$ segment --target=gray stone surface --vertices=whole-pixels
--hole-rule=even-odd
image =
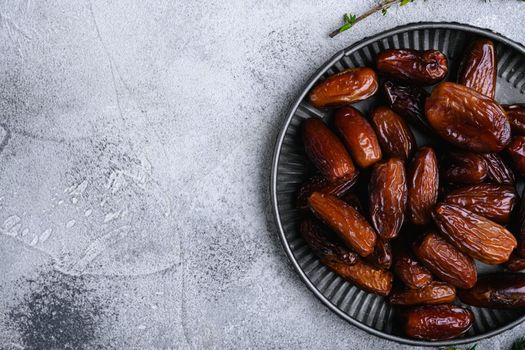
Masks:
[[[268,182],[273,143],[288,106],[315,69],[337,51],[363,37],[405,23],[424,20],[465,22],[495,30],[517,41],[525,42],[525,5],[515,1],[447,0],[419,1],[382,17],[375,16],[334,40],[325,34],[339,24],[342,12],[367,10],[369,1],[252,1],[57,1],[5,0],[0,3],[0,342],[1,349],[100,348],[152,349],[227,348],[296,348],[409,349],[364,333],[339,319],[315,299],[291,269],[279,243],[269,205]],[[508,349],[511,341],[525,330],[524,326],[480,343],[480,350]]]

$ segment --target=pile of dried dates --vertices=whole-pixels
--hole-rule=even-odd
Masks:
[[[525,308],[525,273],[517,272],[525,268],[525,200],[517,195],[516,176],[525,176],[525,105],[500,105],[495,99],[497,68],[493,41],[479,37],[466,49],[456,82],[444,81],[449,75],[448,58],[438,50],[389,49],[377,55],[375,68],[364,67],[347,69],[320,82],[309,93],[310,105],[320,109],[335,108],[328,124],[318,117],[304,120],[302,132],[305,151],[315,170],[299,191],[297,205],[302,214],[300,232],[312,250],[325,265],[345,279],[365,290],[386,297],[391,305],[395,305],[405,334],[413,338],[427,340],[453,339],[465,333],[474,323],[474,315],[470,310],[452,303],[458,298],[464,304],[485,308]],[[351,105],[380,93],[383,103],[370,110],[366,116]],[[506,271],[478,276],[475,260],[491,265],[503,265]],[[413,132],[416,128],[426,136],[425,145],[418,145]]]

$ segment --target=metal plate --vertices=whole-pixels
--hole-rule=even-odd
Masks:
[[[310,290],[327,306],[340,317],[362,329],[378,336],[405,344],[429,346],[442,346],[475,342],[502,332],[515,326],[525,319],[525,310],[497,310],[469,307],[475,313],[475,324],[464,337],[450,341],[432,342],[419,341],[407,338],[394,326],[393,317],[396,311],[381,297],[365,292],[344,280],[321,264],[308,248],[298,232],[298,213],[294,206],[298,187],[306,179],[307,163],[300,136],[300,126],[303,120],[315,116],[330,118],[330,112],[318,110],[309,105],[305,97],[313,85],[330,75],[351,67],[366,66],[373,66],[374,58],[377,53],[389,48],[438,49],[445,53],[449,60],[451,76],[455,76],[459,60],[467,44],[476,36],[484,36],[493,39],[496,44],[498,68],[497,100],[502,103],[525,102],[525,47],[489,30],[456,23],[415,23],[393,29],[363,40],[338,53],[321,67],[311,78],[286,117],[275,146],[271,179],[272,204],[282,244],[295,269]],[[376,102],[372,99],[355,105],[359,109],[366,113],[370,105]],[[478,264],[478,272],[486,271],[488,267]],[[421,135],[415,137],[421,140]]]

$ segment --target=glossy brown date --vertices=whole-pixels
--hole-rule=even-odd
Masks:
[[[386,162],[378,163],[374,166],[370,179],[368,188],[369,192],[369,214],[373,225],[379,235],[385,239],[390,239],[397,236],[404,221],[407,201],[407,184],[405,170],[403,162],[397,158],[392,158]]]
[[[357,263],[358,256],[355,252],[344,246],[335,242],[325,235],[322,232],[320,225],[316,219],[307,217],[302,220],[300,226],[300,232],[305,241],[312,250],[314,254],[321,259],[325,258],[336,259],[346,264],[351,265]]]
[[[425,106],[426,115],[430,124],[437,133],[448,142],[460,148],[475,152],[487,153],[501,151],[510,141],[511,132],[509,122],[503,109],[492,99],[462,85],[449,82],[444,82],[434,88],[430,97],[426,99]]]
[[[502,105],[506,113],[510,123],[513,134],[520,135],[525,135],[525,104],[515,104],[511,105]]]
[[[474,314],[469,310],[458,306],[450,305],[430,305],[428,306],[421,306],[408,311],[405,315],[404,330],[406,335],[413,338],[432,341],[451,339],[456,338],[468,331],[472,325],[474,320]]]
[[[525,269],[525,258],[524,258],[520,256],[515,253],[513,253],[510,258],[508,262],[506,264],[507,269],[512,272],[517,272]]]
[[[517,244],[515,237],[505,228],[494,222],[460,207],[455,205],[441,203],[436,206],[434,213],[434,222],[447,239],[462,251],[470,256],[487,264],[496,265],[506,262],[509,258],[511,253]]]
[[[525,274],[521,273],[499,272],[481,276],[475,286],[468,290],[458,291],[458,295],[461,301],[469,305],[480,307],[501,309],[508,308],[514,308],[525,307]]]
[[[433,282],[419,289],[405,289],[393,290],[389,297],[389,303],[393,305],[400,305],[405,306],[446,304],[453,302],[456,297],[456,291],[454,287],[444,282]]]
[[[357,170],[352,178],[338,180],[334,182],[330,182],[322,176],[318,175],[312,177],[303,183],[299,189],[297,201],[297,207],[301,209],[306,209],[308,206],[308,197],[314,192],[319,192],[325,194],[333,195],[339,198],[345,195],[352,187],[356,183],[358,173]]]
[[[511,141],[506,150],[511,159],[514,169],[523,177],[525,177],[525,136],[517,136]]]
[[[377,75],[373,69],[362,67],[360,68],[351,68],[331,76],[314,87],[309,94],[310,103],[317,108],[334,107],[346,105],[363,100],[372,96],[377,92],[379,85]]]
[[[344,107],[338,110],[335,115],[334,122],[336,128],[350,152],[353,159],[359,167],[366,168],[374,164],[382,158],[381,148],[375,132],[371,125],[357,109],[350,107]]]
[[[426,234],[423,239],[414,246],[414,252],[419,261],[425,265],[432,273],[440,279],[458,288],[470,288],[475,284],[477,277],[476,267],[473,260],[438,235],[432,232]]]
[[[458,83],[466,86],[490,98],[494,99],[495,95],[497,71],[494,44],[490,39],[480,38],[473,41],[469,47],[462,61],[458,79]]]
[[[507,165],[499,154],[493,153],[489,153],[480,155],[484,158],[486,164],[488,179],[492,182],[500,184],[506,184],[513,185],[515,181],[515,177],[513,172]]]
[[[387,270],[392,266],[393,255],[392,257],[392,248],[389,242],[381,238],[378,238],[375,245],[374,252],[365,259],[375,266]]]
[[[393,271],[402,283],[409,288],[416,289],[422,288],[430,283],[433,279],[431,273],[420,263],[410,255],[406,252],[401,252],[403,253],[396,254],[396,260],[393,267]]]
[[[489,184],[477,184],[456,189],[445,196],[444,202],[462,207],[467,210],[499,223],[504,224],[508,223],[517,200],[517,195],[514,186],[509,185]]]
[[[429,94],[422,88],[418,86],[404,85],[392,82],[393,81],[386,81],[383,85],[383,93],[385,96],[389,106],[394,112],[407,119],[409,122],[425,131],[432,130],[427,121],[425,115],[425,101]]]
[[[408,212],[412,223],[419,225],[424,225],[431,221],[431,212],[437,201],[439,184],[439,178],[438,165],[436,155],[433,149],[429,147],[423,147],[417,152],[412,161],[409,168],[408,183]]]
[[[356,209],[334,196],[322,194],[318,192],[314,192],[309,198],[309,205],[314,214],[329,227],[336,232],[341,239],[350,247],[360,255],[364,257],[370,255],[374,250],[377,236],[374,230],[366,220]]]
[[[341,141],[337,137],[320,118],[311,118],[303,121],[303,140],[307,156],[326,179],[330,182],[335,182],[344,179],[350,179],[355,176],[356,170],[350,157]]]
[[[404,160],[408,160],[417,147],[414,136],[404,119],[389,108],[385,106],[381,106],[374,109],[371,114],[371,120],[384,153],[387,157],[398,157]]]
[[[488,172],[487,165],[482,155],[474,153],[462,152],[453,152],[446,155],[445,159],[441,162],[440,173],[443,182],[453,183],[474,184],[480,183],[486,180],[488,176]]]
[[[392,287],[393,277],[391,272],[373,266],[360,259],[353,265],[345,264],[333,259],[323,259],[322,262],[335,272],[345,279],[353,283],[366,291],[374,293],[382,296],[386,296],[389,294]]]
[[[394,78],[410,82],[421,85],[432,85],[442,80],[446,77],[448,70],[448,65],[446,56],[438,50],[431,50],[421,51],[406,49],[389,49],[378,54],[376,61],[377,70]]]

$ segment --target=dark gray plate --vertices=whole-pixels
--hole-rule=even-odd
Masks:
[[[491,31],[457,23],[415,23],[393,29],[363,40],[338,53],[318,70],[309,81],[288,114],[276,142],[271,179],[272,204],[282,244],[295,269],[310,290],[327,306],[339,316],[354,325],[375,335],[406,344],[432,346],[442,346],[474,342],[494,335],[511,328],[525,319],[525,310],[497,310],[469,307],[475,314],[475,324],[465,336],[456,340],[436,342],[419,341],[407,338],[394,326],[393,317],[395,311],[382,297],[362,291],[323,266],[311,252],[302,239],[297,229],[299,216],[295,206],[296,194],[299,186],[306,179],[307,163],[300,138],[300,125],[303,120],[315,116],[330,118],[330,112],[318,110],[309,105],[305,97],[313,85],[330,75],[351,67],[364,66],[372,66],[375,55],[379,52],[389,48],[438,49],[447,55],[451,69],[451,75],[456,73],[458,62],[468,42],[478,35],[492,38],[496,44],[498,65],[497,100],[502,103],[525,102],[525,47]],[[375,103],[374,99],[354,105],[366,113],[370,105]],[[491,269],[485,265],[478,265],[478,269],[481,273]],[[416,135],[418,142],[422,140],[421,135]]]

